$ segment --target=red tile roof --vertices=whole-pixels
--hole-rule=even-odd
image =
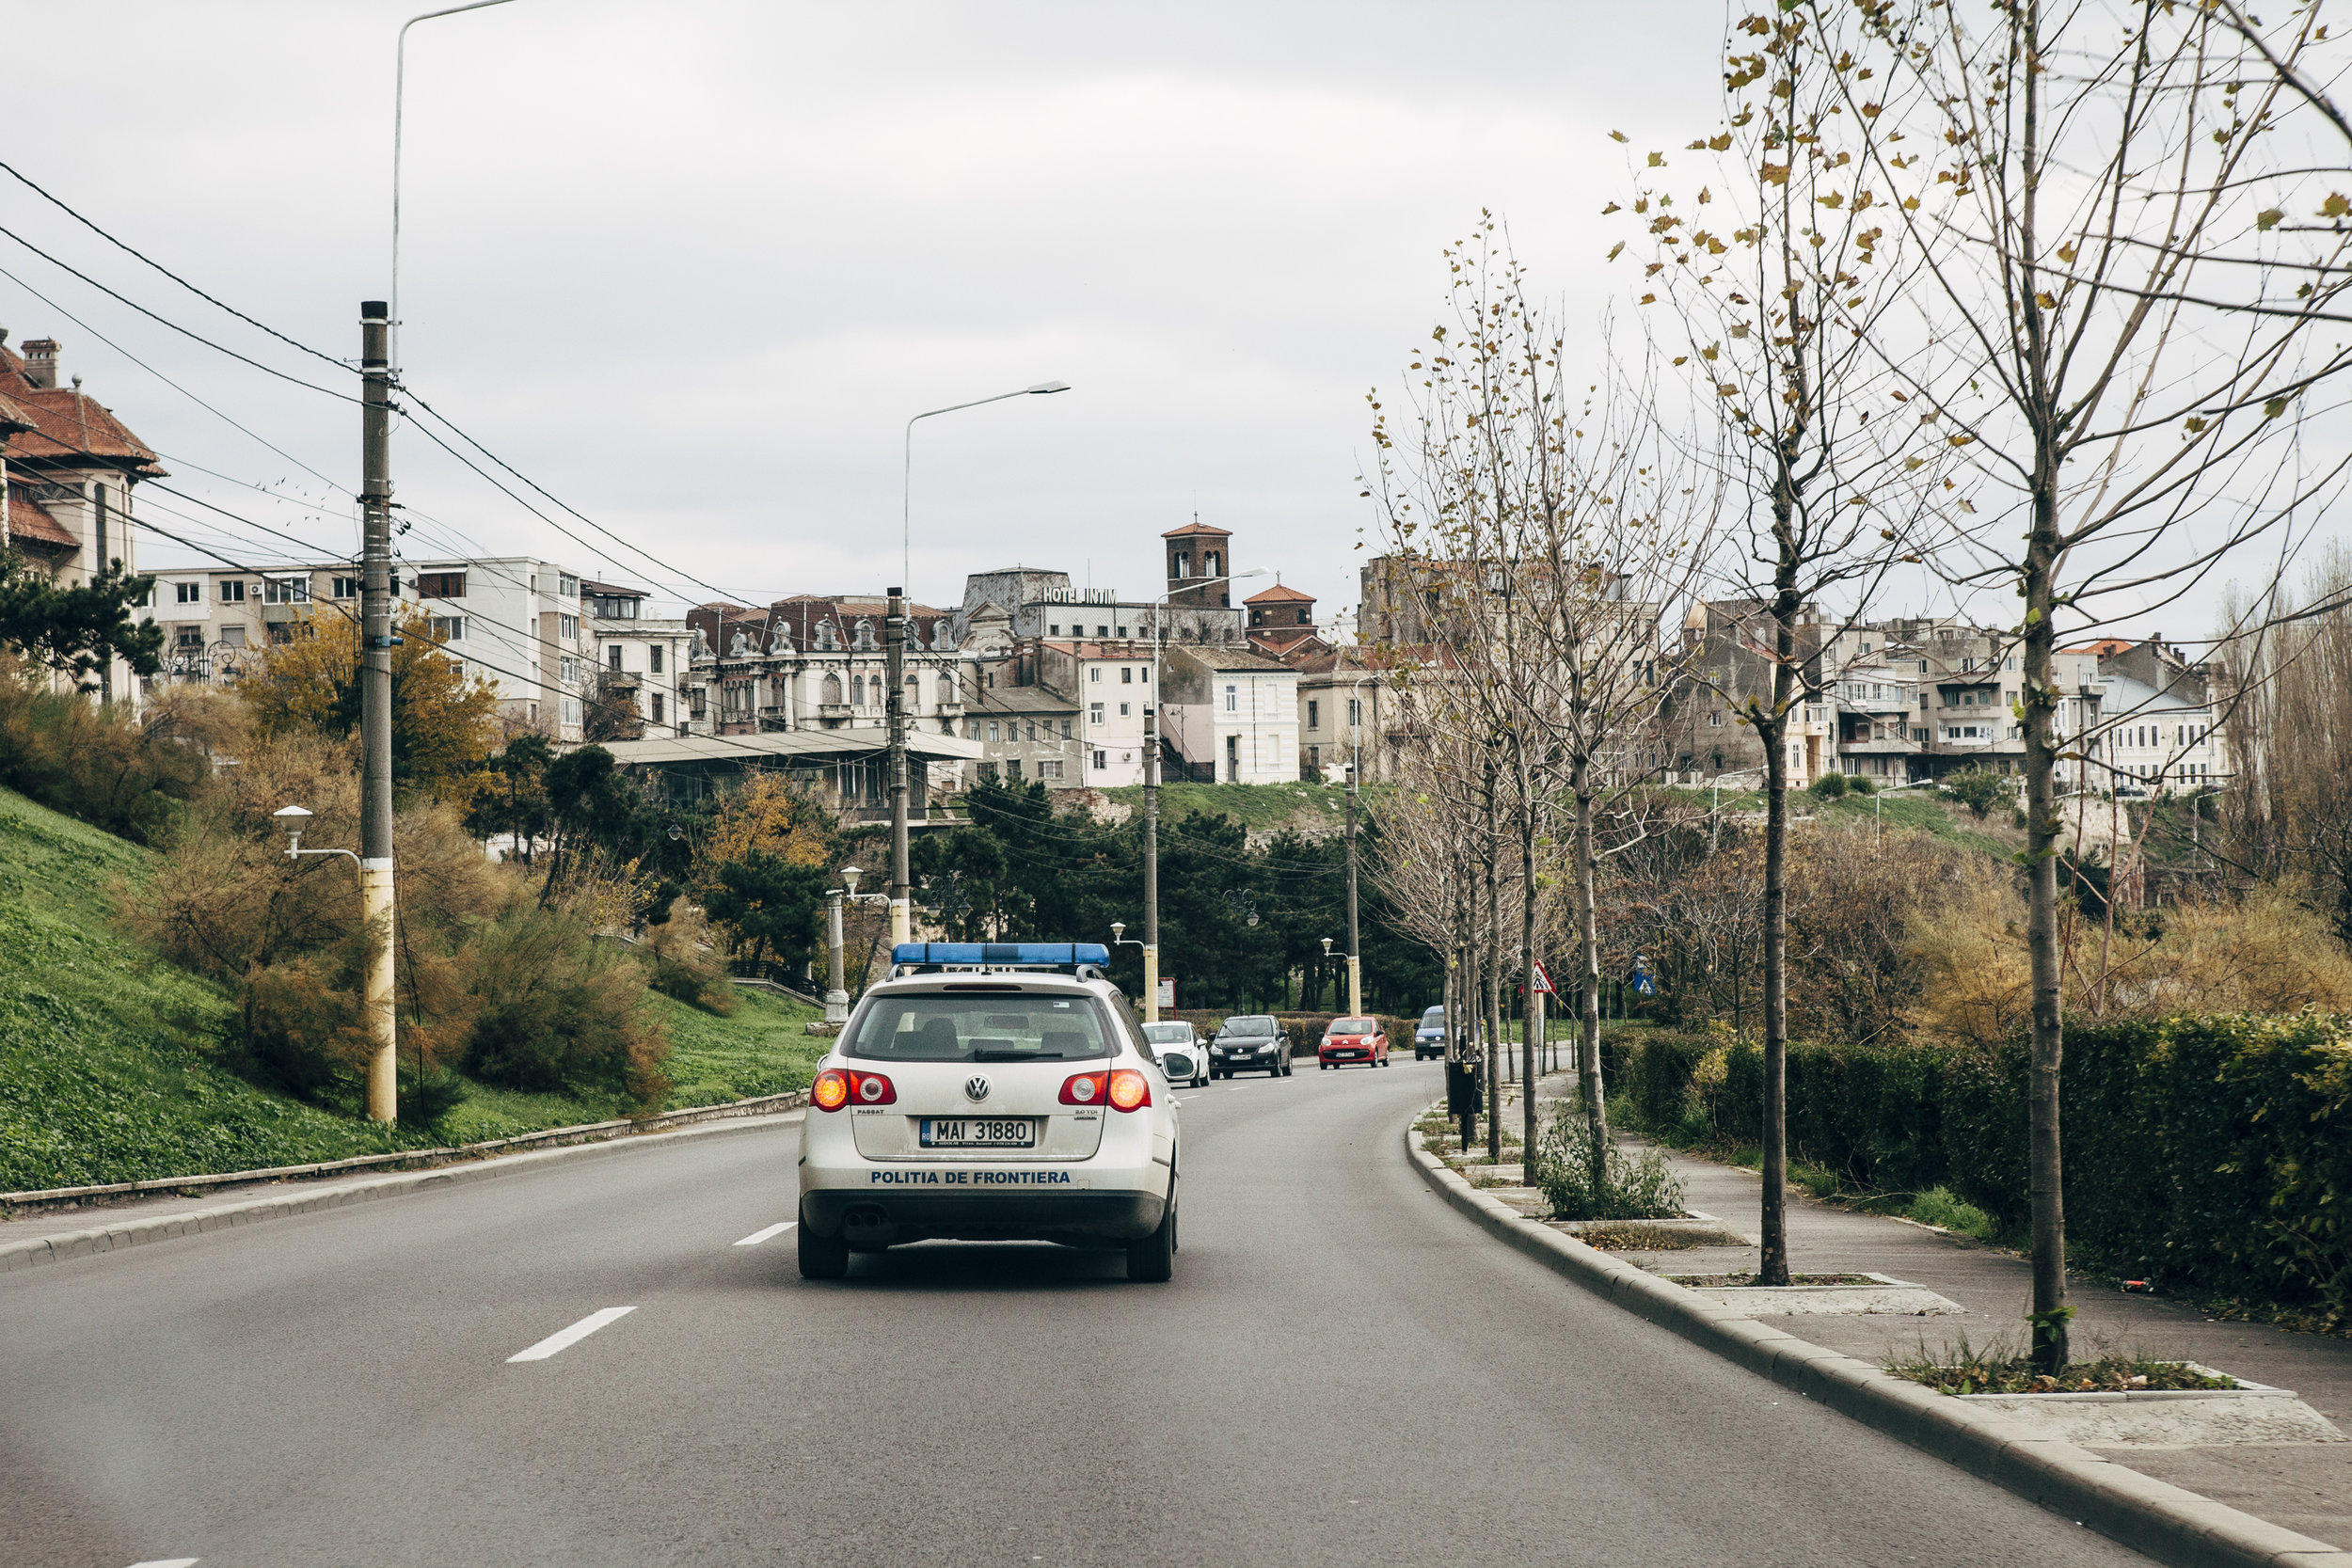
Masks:
[[[164,477],[155,454],[108,410],[76,388],[36,388],[26,374],[24,359],[0,343],[0,396],[31,428],[8,436],[7,454],[10,460],[31,463],[105,463],[144,477]]]
[[[1210,525],[1197,522],[1163,532],[1162,538],[1173,538],[1196,535],[1211,535],[1222,538],[1231,536],[1231,531]]]
[[[1315,596],[1279,583],[1275,586],[1263,591],[1245,599],[1245,604],[1251,605],[1273,602],[1315,602]]]
[[[40,505],[12,491],[8,503],[9,536],[13,542],[32,541],[78,550],[80,542]]]

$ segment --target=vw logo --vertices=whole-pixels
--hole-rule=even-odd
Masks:
[[[968,1079],[964,1086],[964,1092],[967,1098],[976,1102],[984,1101],[990,1093],[990,1083],[984,1076],[976,1075]]]

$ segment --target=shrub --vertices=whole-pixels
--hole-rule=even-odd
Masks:
[[[648,1104],[666,1093],[670,1085],[660,1066],[668,1052],[667,1038],[645,1006],[644,974],[635,958],[612,944],[596,942],[580,919],[560,911],[520,906],[510,910],[471,942],[464,956],[474,1010],[466,1053],[468,1069],[489,1084],[529,1091],[624,1092]]]
[[[1983,1211],[1954,1196],[1947,1187],[1938,1185],[1918,1196],[1909,1207],[1905,1216],[1917,1223],[1938,1227],[1950,1231],[1990,1239],[1995,1230],[1992,1218]]]
[[[2085,1262],[2218,1292],[2312,1303],[2338,1320],[2352,1319],[2352,1018],[2305,1012],[2134,1020],[2069,1026],[2060,1113],[2067,1133],[2065,1202],[2071,1244]],[[1984,1235],[2022,1228],[2028,1215],[2026,1101],[2030,1057],[2022,1034],[1986,1042],[1863,1047],[1791,1041],[1787,1066],[1790,1152],[1860,1190],[1918,1192],[1912,1216]],[[1664,1134],[1750,1146],[1760,1140],[1761,1052],[1746,1041],[1702,1049],[1704,1037],[1652,1036],[1619,1045],[1614,1060],[1623,1118]]]
[[[1672,1174],[1661,1152],[1652,1147],[1634,1158],[1612,1138],[1596,1163],[1590,1126],[1581,1101],[1559,1103],[1549,1124],[1540,1132],[1529,1173],[1551,1203],[1554,1218],[1584,1220],[1630,1220],[1677,1217],[1684,1212],[1684,1184]]]
[[[1850,785],[1847,776],[1840,772],[1825,772],[1809,786],[1810,793],[1820,800],[1830,801],[1841,799],[1848,793]]]
[[[1940,784],[1944,793],[1966,805],[1977,819],[1983,820],[1995,805],[2014,805],[2016,792],[2009,778],[1982,767],[1973,766],[1947,776]]]
[[[1876,784],[1869,775],[1857,774],[1850,777],[1848,781],[1848,786],[1851,793],[1860,796],[1869,796],[1876,793]]]
[[[167,836],[183,803],[204,786],[212,772],[207,750],[239,725],[235,703],[212,693],[172,690],[154,699],[141,721],[127,704],[97,705],[82,694],[49,690],[46,675],[0,653],[0,783],[45,805],[141,844],[154,844]]]

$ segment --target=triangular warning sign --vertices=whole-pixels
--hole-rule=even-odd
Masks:
[[[1533,974],[1533,989],[1539,993],[1556,994],[1556,989],[1547,970],[1540,960],[1535,960],[1531,964]]]

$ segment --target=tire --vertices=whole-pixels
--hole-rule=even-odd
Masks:
[[[1171,1278],[1177,1243],[1178,1201],[1172,1178],[1170,1198],[1158,1227],[1150,1236],[1127,1243],[1127,1275],[1130,1281],[1141,1283],[1166,1283]]]
[[[829,1239],[818,1236],[808,1225],[803,1210],[802,1220],[796,1230],[799,1271],[804,1280],[838,1280],[844,1278],[848,1271],[850,1253],[846,1240],[838,1237]]]

